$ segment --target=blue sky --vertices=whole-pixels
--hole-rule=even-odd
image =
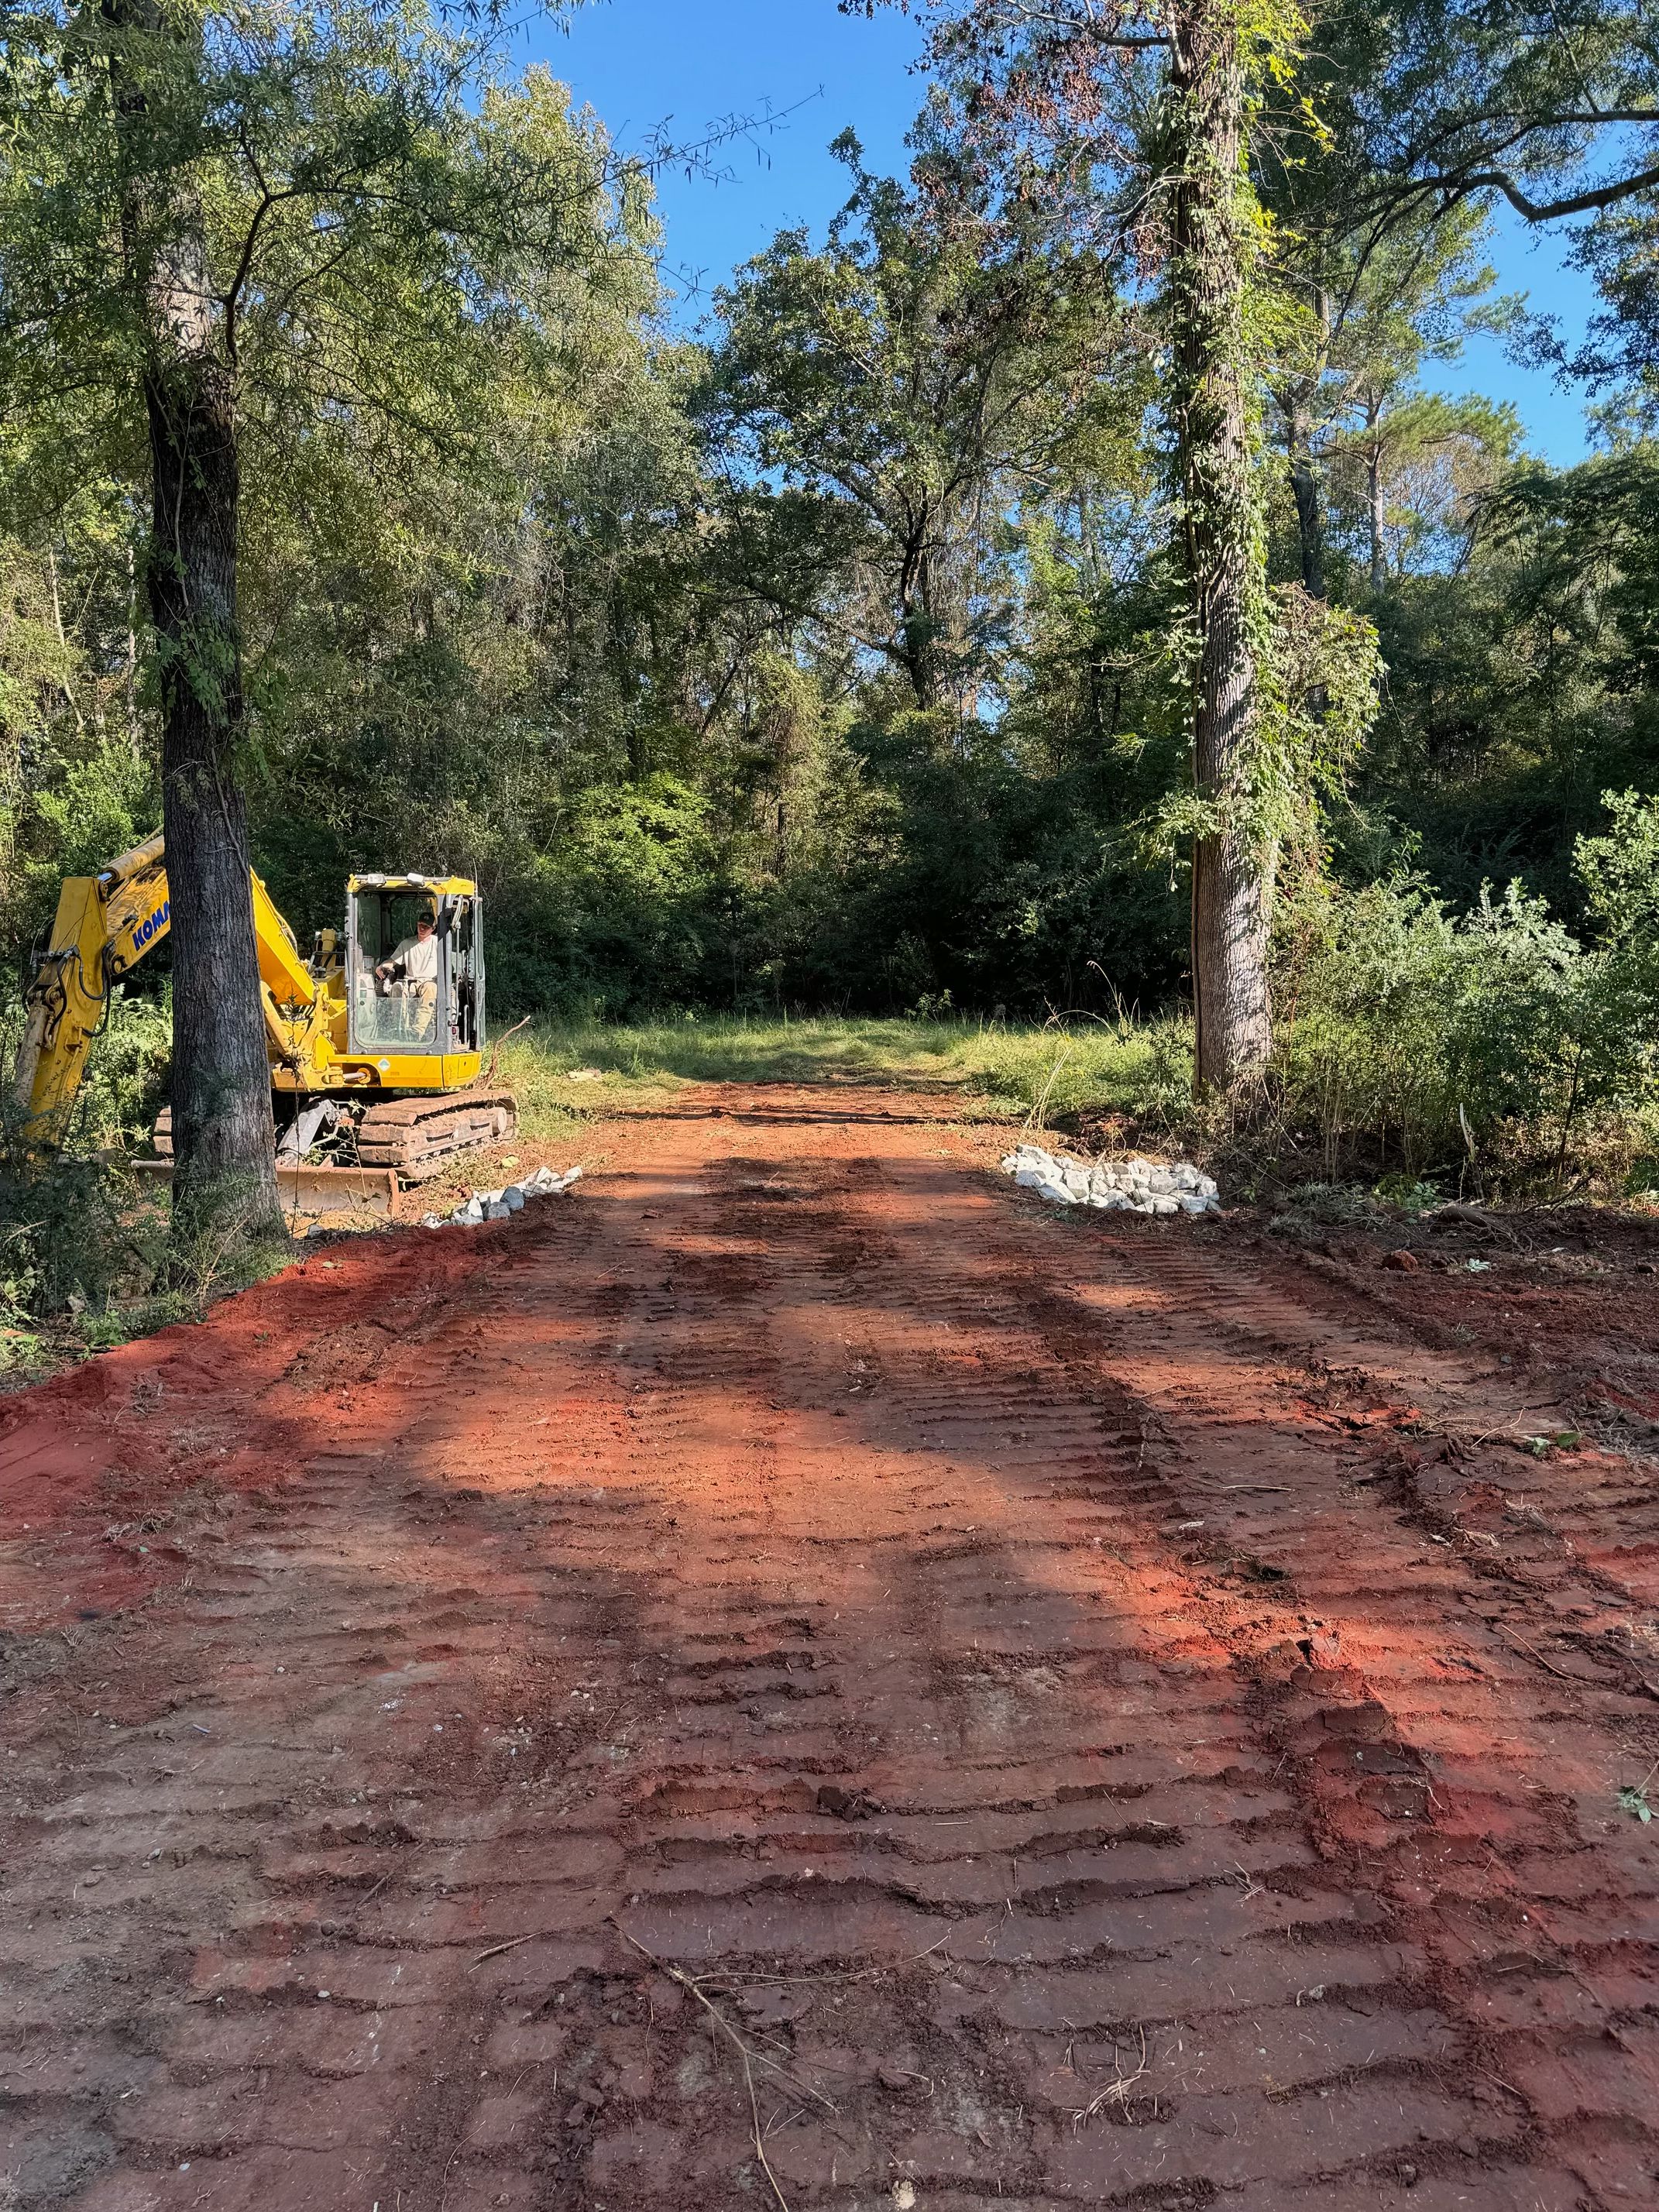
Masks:
[[[678,140],[691,140],[724,116],[793,110],[776,129],[722,153],[720,181],[667,171],[658,183],[668,269],[684,279],[682,315],[695,322],[714,288],[781,228],[805,223],[818,234],[845,197],[845,173],[826,151],[829,143],[850,123],[863,142],[872,167],[901,172],[905,163],[904,133],[922,98],[921,80],[908,72],[921,37],[916,21],[883,8],[872,21],[839,14],[834,0],[603,0],[579,8],[563,33],[542,21],[527,36],[528,49],[590,104],[623,146],[638,147],[661,125]],[[1480,391],[1516,404],[1532,449],[1559,465],[1581,459],[1585,448],[1581,397],[1557,387],[1551,372],[1510,362],[1500,341],[1477,337],[1459,362],[1435,365],[1430,380],[1447,392]],[[1492,252],[1502,289],[1528,293],[1533,311],[1557,314],[1569,338],[1581,330],[1592,298],[1582,276],[1563,266],[1559,234],[1535,235],[1514,218],[1502,218]]]

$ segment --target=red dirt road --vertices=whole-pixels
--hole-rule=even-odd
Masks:
[[[605,1171],[509,1225],[343,1245],[213,1315],[0,1407],[0,2206],[98,2212],[1047,2212],[1103,2203],[1255,2212],[1584,2212],[1659,2203],[1659,1832],[1619,1802],[1659,1755],[1659,1527],[1651,1457],[1574,1449],[1534,1463],[1504,1443],[1531,1386],[1491,1352],[1433,1351],[1358,1295],[1218,1225],[1055,1214],[994,1174],[997,1135],[949,1125],[939,1103],[873,1093],[735,1088],[605,1132]],[[1624,1317],[1637,1359],[1655,1352],[1651,1317]]]

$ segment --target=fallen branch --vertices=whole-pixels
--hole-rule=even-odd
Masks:
[[[752,2139],[756,2154],[781,2212],[791,2210],[766,2154],[750,2057],[776,2074],[791,2087],[833,2112],[836,2108],[829,2099],[796,2078],[763,2051],[755,2051],[700,1985],[700,1979],[650,1951],[624,1929],[613,1916],[607,1916],[623,1941],[692,1996],[702,2007],[738,2053],[750,2109]]]
[[[493,1048],[488,1067],[481,1079],[480,1087],[486,1087],[494,1081],[501,1046],[513,1036],[529,1025],[532,1017],[526,1016],[507,1030],[498,1036]]]
[[[1499,1622],[1494,1621],[1491,1624],[1508,1641],[1531,1657],[1553,1675],[1565,1681],[1577,1683],[1577,1678],[1553,1663],[1548,1658],[1514,1632]]]

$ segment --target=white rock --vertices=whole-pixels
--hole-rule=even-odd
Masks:
[[[1099,1210],[1129,1210],[1145,1213],[1201,1212],[1219,1208],[1215,1181],[1186,1161],[1160,1162],[1138,1155],[1088,1162],[1066,1151],[1054,1152],[1026,1139],[1001,1158],[1000,1166],[1021,1187],[1033,1189],[1053,1203],[1085,1204]]]
[[[445,1218],[434,1212],[428,1212],[422,1217],[420,1225],[429,1230],[445,1225]]]

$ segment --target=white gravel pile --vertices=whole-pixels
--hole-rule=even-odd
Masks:
[[[569,1188],[581,1176],[582,1168],[575,1165],[559,1176],[544,1165],[520,1180],[495,1190],[475,1192],[447,1217],[430,1212],[422,1217],[421,1225],[428,1228],[476,1225],[488,1220],[504,1219],[521,1210],[528,1200],[556,1194]]]
[[[1197,1214],[1220,1210],[1218,1187],[1213,1179],[1186,1162],[1164,1163],[1136,1156],[1090,1163],[1066,1153],[1053,1154],[1035,1144],[1023,1143],[1001,1161],[1003,1170],[1052,1202],[1163,1215]]]

